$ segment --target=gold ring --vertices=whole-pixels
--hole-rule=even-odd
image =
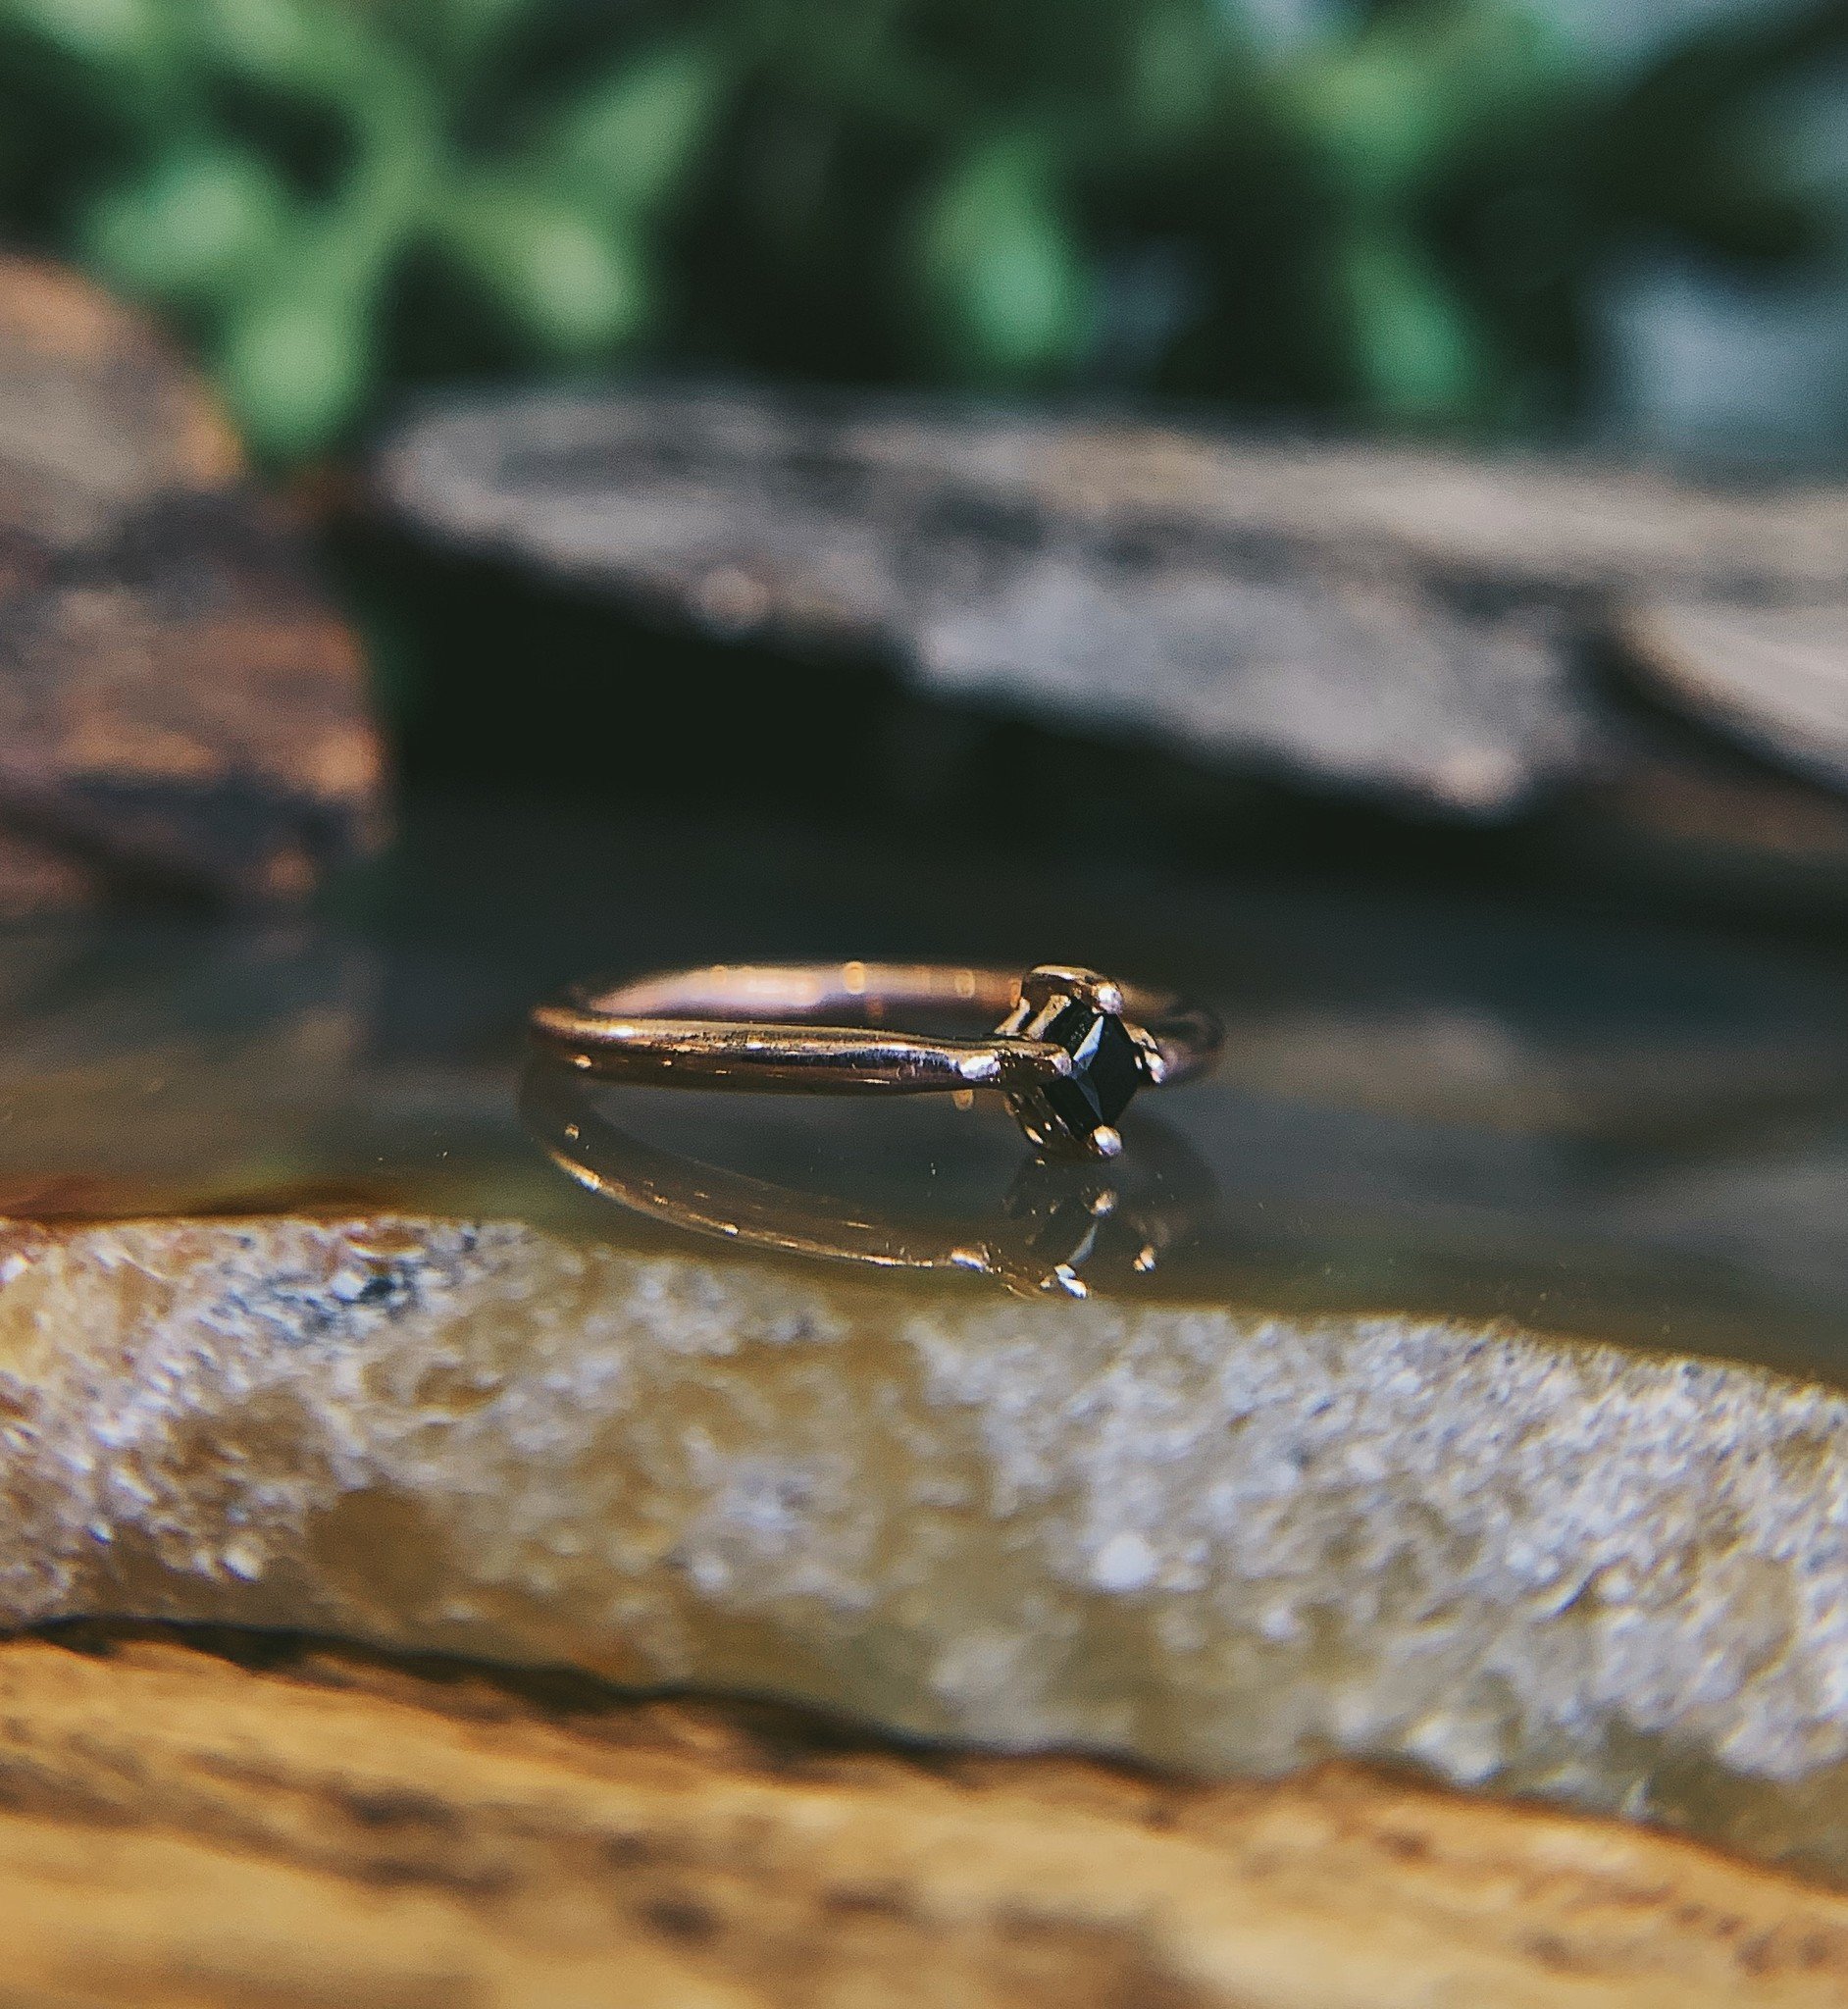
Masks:
[[[1139,1090],[1179,1082],[1209,1067],[1222,1042],[1221,1028],[1211,1013],[1168,994],[1117,983],[1087,969],[1045,963],[1018,977],[988,968],[850,962],[836,964],[716,965],[613,985],[587,981],[534,1009],[530,1025],[539,1047],[592,1077],[713,1089],[875,1094],[1000,1090],[1032,1145],[1043,1152],[1112,1157],[1122,1148],[1116,1122]],[[889,1021],[906,1016],[972,1018],[993,1028],[978,1036],[903,1031]]]

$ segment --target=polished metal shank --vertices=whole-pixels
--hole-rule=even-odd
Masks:
[[[539,1046],[596,1077],[693,1087],[859,1094],[950,1092],[985,1087],[1019,1093],[1073,1076],[1073,1055],[1055,1041],[1015,1033],[1024,980],[1003,971],[964,966],[848,962],[836,964],[716,965],[615,985],[582,983],[534,1010],[530,1024]],[[1109,983],[1088,972],[1048,966],[1030,973],[1025,986],[1049,974],[1135,1024],[1151,1085],[1179,1080],[1210,1063],[1220,1040],[1212,1015],[1163,994]],[[888,1030],[886,1020],[908,1013],[966,1016],[1007,1029],[967,1036]]]

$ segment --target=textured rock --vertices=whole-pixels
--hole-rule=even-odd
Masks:
[[[925,1733],[1006,1747],[1082,1746],[1193,1769],[1275,1772],[1329,1751],[1411,1758],[1451,1778],[1645,1814],[1848,1871],[1848,1400],[1758,1371],[1398,1317],[1308,1319],[1214,1310],[1035,1305],[730,1262],[576,1245],[519,1226],[404,1220],[14,1227],[0,1256],[0,1617],[15,1624],[94,1613],[309,1627],[386,1644],[583,1667],[622,1679],[773,1692]]]
[[[209,400],[140,321],[73,277],[20,261],[0,260],[0,906],[76,904],[147,884],[238,900],[299,898],[328,866],[366,849],[377,837],[383,810],[382,759],[354,641],[308,577],[299,540],[244,481],[236,445]]]
[[[7,1983],[13,2000],[254,2009],[338,2001],[353,2009],[625,2003],[644,2009],[839,2009],[870,2004],[1068,2009],[1417,2009],[1447,2001],[1518,2009],[1821,2009],[1848,1988],[1848,1903],[1649,1832],[1463,1800],[1345,1772],[1266,1787],[1157,1782],[1068,1760],[918,1760],[783,1714],[673,1703],[623,1704],[584,1687],[526,1689],[447,1671],[439,1680],[346,1656],[285,1654],[258,1672],[159,1642],[115,1642],[106,1660],[27,1640],[0,1647],[0,1906],[8,1917]]]
[[[1749,599],[1839,599],[1848,585],[1848,488],[1709,490],[1648,474],[1555,461],[1475,461],[1432,450],[1242,439],[1197,431],[829,397],[650,388],[597,396],[525,393],[443,406],[409,424],[382,455],[378,483],[389,508],[425,538],[606,589],[715,632],[879,652],[930,693],[999,711],[1458,815],[1506,815],[1556,786],[1624,764],[1636,729],[1621,727],[1582,669],[1583,644],[1615,605],[1644,593],[1701,591]]]

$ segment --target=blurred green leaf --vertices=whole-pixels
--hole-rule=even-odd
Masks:
[[[1090,333],[1093,280],[1076,232],[1055,185],[1042,145],[1030,136],[1010,135],[981,143],[955,162],[928,193],[917,219],[911,246],[916,281],[944,352],[953,367],[977,377],[1014,383],[1058,372],[1078,360]]]
[[[405,9],[407,30],[424,45],[439,52],[447,62],[463,71],[490,55],[505,36],[518,27],[533,13],[532,0],[446,0],[439,6],[415,5]]]
[[[362,409],[371,384],[376,306],[370,275],[356,271],[344,244],[304,244],[299,255],[234,306],[226,323],[219,358],[220,379],[231,408],[256,453],[280,463],[309,458],[332,448]]]
[[[624,217],[640,220],[657,210],[687,180],[721,106],[728,81],[727,66],[704,39],[689,38],[661,45],[624,62],[567,106],[549,135],[561,175],[586,198],[605,205]]]
[[[198,12],[202,39],[213,58],[240,77],[283,89],[319,75],[322,65],[322,43],[328,32],[306,0],[200,0]],[[330,24],[337,33],[343,25]]]
[[[193,304],[229,289],[263,258],[287,226],[288,197],[268,164],[252,151],[222,143],[180,147],[157,159],[149,172],[96,199],[83,217],[79,240],[88,257],[119,285],[133,293],[173,304]]]
[[[496,298],[504,312],[549,356],[575,358],[609,350],[634,338],[648,320],[652,294],[638,247],[628,231],[544,186],[501,180],[475,183],[450,205],[444,233],[463,263]]]
[[[1158,0],[1132,10],[1127,97],[1132,119],[1143,133],[1169,141],[1206,129],[1220,101],[1221,66],[1228,39],[1223,10],[1209,10],[1194,0]]]
[[[65,53],[96,65],[123,65],[139,68],[166,55],[175,35],[170,10],[158,0],[6,0],[0,18],[32,32]]]
[[[1364,402],[1381,416],[1401,423],[1465,418],[1484,393],[1486,369],[1478,333],[1454,288],[1411,241],[1392,233],[1358,234],[1346,246],[1335,273],[1350,317],[1356,373]]]
[[[1516,119],[1557,95],[1568,69],[1563,52],[1528,12],[1491,0],[1416,0],[1412,4],[1384,12],[1359,36],[1348,42],[1324,40],[1284,71],[1281,95],[1299,127],[1331,164],[1346,192],[1361,203],[1403,203],[1433,179],[1460,145],[1495,122]]]
[[[1285,99],[1304,130],[1331,162],[1344,186],[1365,199],[1401,195],[1429,168],[1445,135],[1445,109],[1424,70],[1405,47],[1371,42],[1321,51],[1304,60],[1290,77]]]

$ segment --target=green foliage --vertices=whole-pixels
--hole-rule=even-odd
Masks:
[[[927,189],[903,248],[930,334],[932,351],[948,369],[978,384],[1066,374],[1082,359],[1096,282],[1061,186],[1056,152],[1032,132],[1005,132],[976,140]]]
[[[1638,75],[1600,72],[1516,0],[1360,0],[1316,36],[1281,50],[1249,34],[1235,0],[0,0],[0,208],[14,232],[56,247],[167,313],[199,344],[258,450],[284,462],[328,451],[399,383],[445,372],[656,359],[867,380],[1155,390],[1409,423],[1490,429],[1567,415],[1591,379],[1587,302],[1600,270],[1626,241],[1677,242],[1732,258],[1792,258],[1815,246],[1826,222],[1800,199],[1766,107],[1775,87],[1848,44],[1848,0],[1812,0],[1685,41]]]

